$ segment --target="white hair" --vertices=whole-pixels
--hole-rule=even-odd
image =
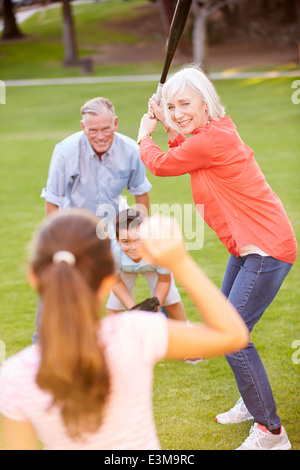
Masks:
[[[83,121],[85,122],[85,114],[90,114],[99,115],[106,110],[110,112],[112,116],[112,121],[115,117],[115,109],[113,105],[109,99],[101,97],[97,97],[85,103],[81,108],[81,113]]]
[[[208,112],[211,119],[216,119],[225,116],[225,109],[210,79],[203,70],[196,66],[191,65],[184,67],[169,78],[163,87],[162,94],[165,103],[170,102],[176,93],[187,87],[193,90],[206,104],[208,108]]]

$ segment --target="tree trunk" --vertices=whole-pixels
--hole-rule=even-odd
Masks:
[[[193,35],[193,58],[194,62],[203,67],[203,63],[205,59],[206,33],[206,20],[207,14],[205,4],[205,2],[197,1],[193,5],[194,16]]]
[[[64,55],[64,66],[71,66],[78,65],[79,61],[77,50],[75,29],[70,0],[62,0],[63,6],[62,4],[63,16],[63,33]]]
[[[24,37],[23,36],[23,35],[20,31],[17,24],[11,0],[3,0],[3,11],[4,27],[2,35],[2,40],[16,39]]]

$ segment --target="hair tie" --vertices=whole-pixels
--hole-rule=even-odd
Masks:
[[[56,251],[53,256],[53,260],[54,264],[58,264],[62,262],[66,262],[68,265],[72,266],[76,264],[76,259],[74,255],[74,254],[69,251]]]

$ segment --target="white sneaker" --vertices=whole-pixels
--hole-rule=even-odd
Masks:
[[[203,359],[199,356],[194,356],[196,357],[192,357],[184,358],[184,362],[186,363],[195,365],[203,361]]]
[[[215,421],[218,423],[223,424],[235,424],[252,419],[253,419],[252,415],[251,415],[246,407],[242,398],[242,396],[237,402],[234,407],[230,409],[230,410],[221,414],[219,414],[215,417]]]
[[[241,446],[235,450],[291,450],[291,444],[285,430],[282,425],[280,435],[275,435],[270,432],[263,426],[257,423],[254,423],[250,430],[249,436],[248,437]]]

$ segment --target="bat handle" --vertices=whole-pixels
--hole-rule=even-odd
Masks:
[[[162,92],[162,90],[163,84],[161,83],[159,83],[157,89],[155,96],[155,101],[158,106],[161,100]],[[155,115],[151,115],[150,118],[153,119],[155,118]]]
[[[162,89],[164,84],[163,83],[159,83],[157,89],[155,97],[155,101],[158,106],[160,102],[161,101],[162,93]]]

